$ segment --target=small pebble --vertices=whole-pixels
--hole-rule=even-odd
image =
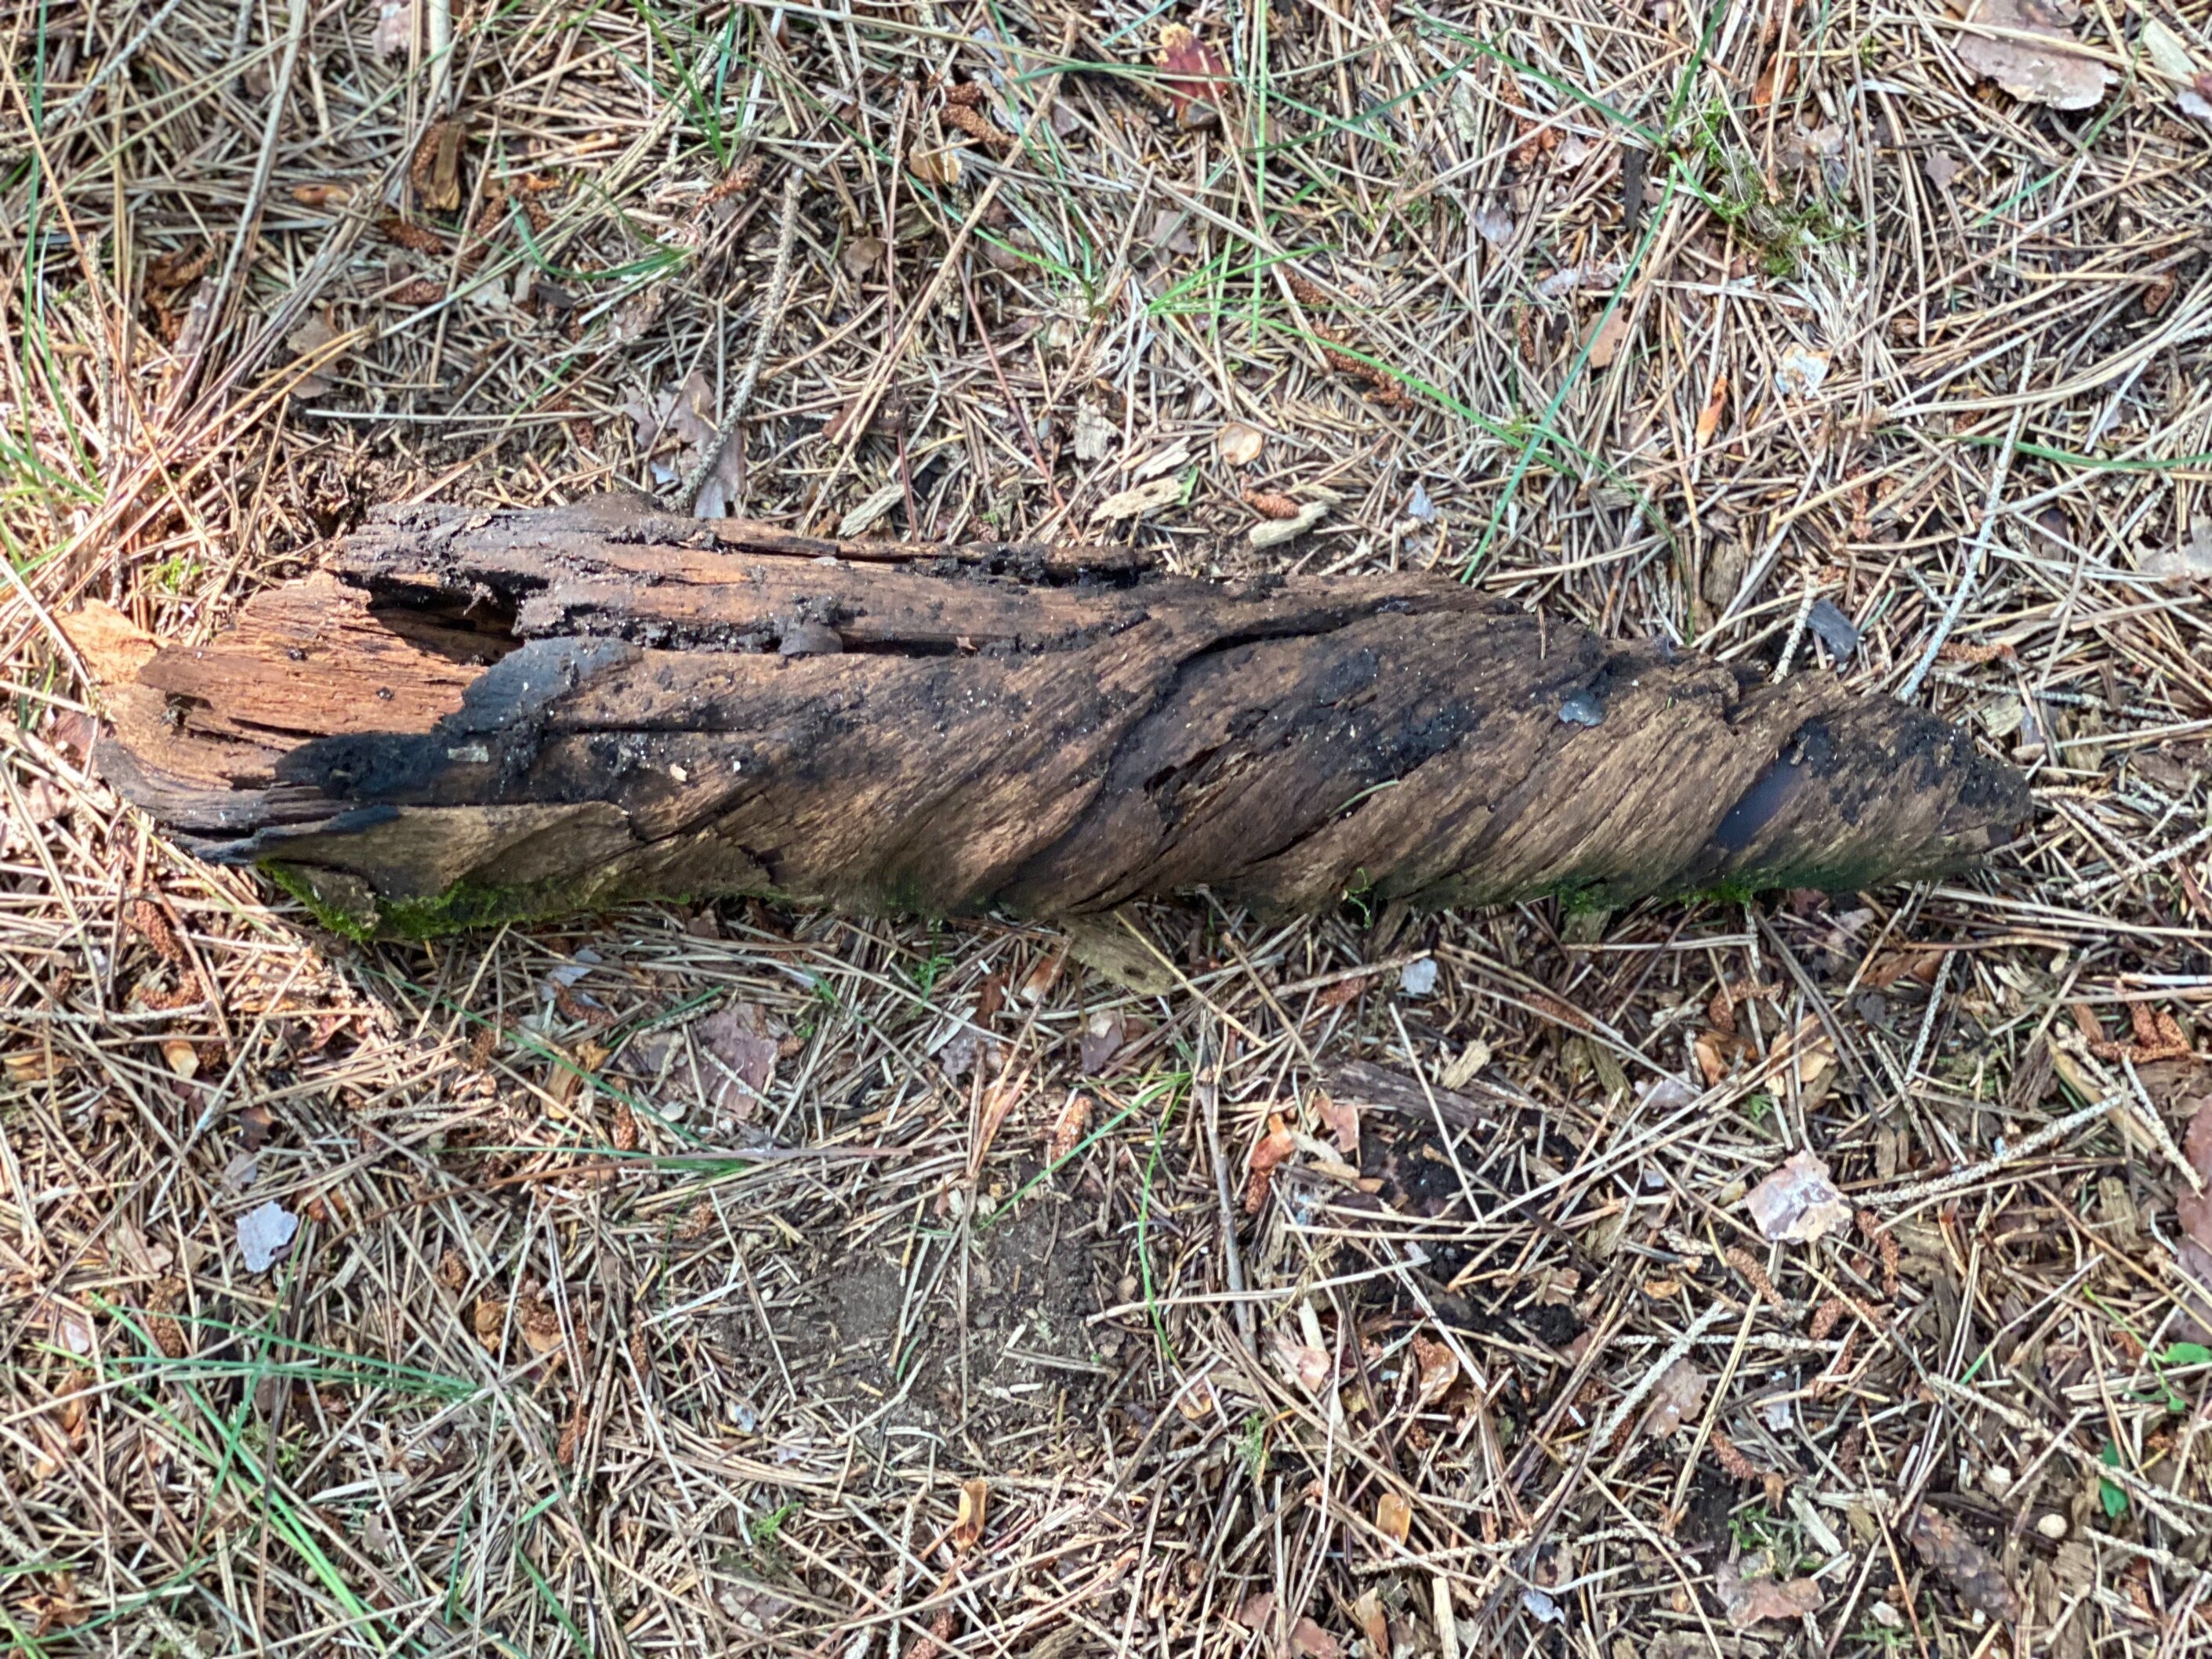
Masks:
[[[2055,1541],[2064,1539],[2069,1528],[2064,1516],[2056,1512],[2044,1514],[2038,1521],[2035,1528],[2043,1537]]]
[[[1593,695],[1585,690],[1570,696],[1559,708],[1559,717],[1562,722],[1585,727],[1596,727],[1601,724],[1604,717],[1602,707]]]
[[[1990,1465],[1982,1474],[1982,1485],[1992,1497],[2002,1498],[2010,1488],[2014,1479],[2013,1472],[2008,1468],[1999,1465]]]

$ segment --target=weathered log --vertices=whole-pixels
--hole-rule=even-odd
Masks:
[[[262,866],[346,926],[407,933],[647,897],[759,893],[865,908],[1069,915],[1199,887],[1267,912],[1314,911],[1356,895],[1437,907],[1561,893],[1609,905],[1646,895],[1787,884],[1847,889],[1948,872],[2008,838],[2029,815],[2024,781],[1940,720],[1887,699],[1851,697],[1826,673],[1764,678],[1652,646],[1613,643],[1441,580],[1409,574],[1211,584],[1148,572],[1128,551],[997,544],[953,549],[817,541],[760,526],[677,519],[618,497],[563,509],[486,512],[432,505],[381,510],[315,576],[258,594],[210,645],[161,650],[110,696],[98,763],[125,794],[208,857]]]

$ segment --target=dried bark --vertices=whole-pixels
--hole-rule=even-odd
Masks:
[[[1610,905],[1653,893],[1783,884],[1851,888],[1950,872],[2011,836],[2029,814],[2023,780],[1941,721],[1887,699],[1855,699],[1818,672],[1772,685],[1722,664],[1596,637],[1432,577],[1405,574],[1210,584],[1151,573],[1127,550],[831,543],[739,522],[692,521],[615,497],[568,508],[487,513],[434,505],[381,510],[313,577],[257,595],[212,644],[161,651],[109,696],[99,763],[127,795],[210,858],[261,865],[351,925],[412,933],[635,898],[759,892],[865,908],[1073,915],[1200,886],[1266,912],[1313,911],[1355,895],[1436,907],[1568,893]]]

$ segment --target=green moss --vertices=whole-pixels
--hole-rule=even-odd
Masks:
[[[377,939],[419,941],[507,924],[547,921],[635,902],[687,906],[735,893],[633,890],[616,883],[582,890],[572,884],[494,884],[463,878],[433,896],[410,899],[383,899],[350,874],[269,860],[258,866],[278,887],[301,902],[325,930],[359,943]],[[775,902],[785,896],[775,891],[745,891]]]
[[[296,866],[265,860],[258,867],[279,888],[299,901],[325,930],[358,942],[366,942],[374,936],[379,916],[374,906],[364,912],[347,909],[325,897],[313,884],[306,874]]]
[[[276,884],[301,901],[325,929],[361,943],[374,939],[422,940],[508,922],[538,921],[594,907],[538,886],[499,887],[461,879],[432,897],[394,900],[379,898],[355,878],[268,860],[259,866]]]
[[[1727,119],[1725,109],[1717,103],[1707,113],[1694,142],[1704,167],[1705,180],[1692,188],[1704,206],[1755,252],[1764,273],[1778,280],[1795,276],[1808,252],[1847,236],[1851,228],[1820,199],[1802,204],[1771,189],[1754,155],[1726,142]]]

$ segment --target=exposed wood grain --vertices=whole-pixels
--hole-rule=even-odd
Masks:
[[[769,891],[854,907],[1073,914],[1201,886],[1263,910],[1316,909],[1355,895],[1439,906],[1571,891],[1603,902],[1727,883],[1852,885],[1951,869],[2008,837],[2028,811],[2023,782],[1942,723],[1894,702],[1854,700],[1820,673],[1769,685],[1711,662],[1601,640],[1425,576],[1393,575],[1215,585],[1140,573],[1109,550],[875,548],[602,503],[532,514],[413,507],[381,514],[315,577],[258,599],[214,645],[159,653],[123,692],[102,761],[125,792],[216,857],[277,864],[338,908],[425,927],[651,894]]]

